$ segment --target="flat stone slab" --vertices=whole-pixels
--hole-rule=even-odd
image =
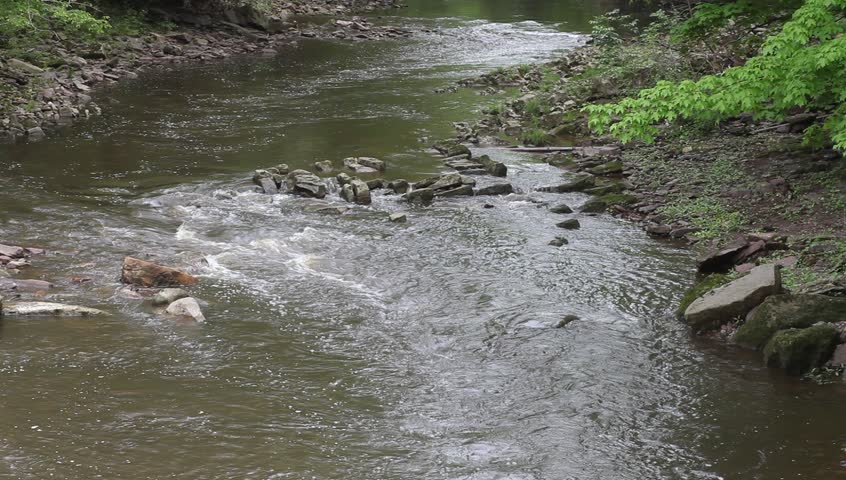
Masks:
[[[697,299],[686,309],[684,316],[687,323],[697,332],[717,328],[735,318],[744,316],[764,301],[767,297],[781,292],[781,279],[779,269],[776,265],[769,264],[756,267],[746,275],[714,290]]]
[[[103,316],[108,315],[108,313],[97,309],[86,307],[47,302],[18,302],[14,303],[5,304],[3,308],[3,314],[7,316],[55,316],[72,317]]]

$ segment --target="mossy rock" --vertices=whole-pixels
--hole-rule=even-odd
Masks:
[[[600,213],[604,212],[609,208],[609,204],[600,198],[592,198],[582,205],[579,211],[583,213]]]
[[[612,181],[612,182],[604,184],[586,190],[583,192],[593,195],[601,196],[610,194],[621,193],[627,189],[627,185],[625,183],[618,181]]]
[[[445,140],[437,142],[432,147],[444,156],[448,158],[460,155],[467,155],[470,159],[471,153],[469,148],[456,140]]]
[[[595,175],[610,175],[622,173],[623,169],[623,165],[622,161],[614,160],[595,167],[589,169],[589,172]]]
[[[792,374],[801,374],[825,363],[831,356],[839,341],[839,332],[832,324],[818,324],[804,329],[792,328],[776,332],[769,341],[764,349],[764,356],[766,364],[771,367],[780,367]]]
[[[680,304],[676,311],[677,317],[682,317],[689,306],[697,299],[714,289],[730,282],[736,278],[735,276],[726,274],[714,274],[706,277],[687,291],[682,299]]]
[[[805,328],[820,322],[833,323],[846,320],[846,298],[811,294],[797,295],[785,294],[769,296],[764,302],[749,313],[745,322],[734,335],[733,340],[737,344],[751,348],[762,349],[776,331],[791,328]]]
[[[629,194],[615,193],[603,195],[600,199],[609,205],[622,205],[626,206],[634,204],[638,202],[638,197]]]
[[[573,154],[568,152],[560,152],[550,156],[545,159],[549,165],[561,168],[574,168],[577,164]]]

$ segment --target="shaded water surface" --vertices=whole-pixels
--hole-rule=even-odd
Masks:
[[[66,130],[43,144],[0,147],[0,241],[50,248],[25,275],[57,283],[46,299],[102,307],[113,314],[105,319],[5,319],[0,325],[0,478],[393,479],[844,479],[845,391],[840,387],[816,387],[763,369],[756,355],[691,340],[671,312],[692,275],[691,254],[650,240],[638,228],[605,216],[581,217],[582,229],[565,233],[571,243],[559,249],[546,244],[561,232],[543,204],[562,202],[577,206],[587,197],[536,193],[534,187],[559,181],[561,173],[529,156],[478,150],[508,163],[516,196],[444,200],[429,208],[409,207],[389,196],[377,195],[373,205],[339,217],[308,213],[309,199],[254,194],[248,180],[251,169],[283,163],[304,168],[317,160],[366,155],[386,159],[389,177],[415,179],[440,171],[440,162],[424,149],[431,139],[451,134],[450,122],[472,117],[477,104],[490,101],[468,90],[434,95],[455,80],[502,66],[547,59],[579,43],[589,17],[612,6],[579,2],[419,1],[385,21],[432,30],[409,40],[372,43],[305,42],[276,57],[248,58],[150,73],[99,95],[107,115]],[[203,278],[196,296],[206,301],[206,325],[180,324],[121,294],[115,281],[123,255],[147,255],[192,269]],[[407,211],[409,223],[389,224],[385,212]],[[569,313],[581,318],[563,328],[551,328]],[[92,278],[91,283],[71,283],[73,276]]]

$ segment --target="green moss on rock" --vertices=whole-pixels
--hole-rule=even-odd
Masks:
[[[609,205],[622,205],[626,206],[631,205],[637,202],[638,198],[634,195],[618,193],[614,193],[601,196],[600,199]]]
[[[764,349],[764,355],[766,364],[771,367],[780,367],[793,374],[801,374],[821,365],[829,359],[839,340],[839,333],[833,325],[827,324],[819,324],[803,329],[792,328],[779,331],[773,335]]]
[[[681,317],[690,305],[698,298],[718,287],[727,284],[737,277],[730,274],[714,274],[706,277],[694,286],[687,290],[679,306],[676,311],[677,316]]]
[[[623,169],[623,163],[618,160],[614,160],[595,167],[589,169],[589,172],[595,175],[609,175],[622,173]]]
[[[841,298],[810,294],[798,295],[785,294],[772,296],[768,298],[748,315],[746,321],[738,330],[733,338],[735,343],[751,348],[762,349],[776,331],[791,328],[805,328],[819,322],[833,323],[846,320],[846,298]]]

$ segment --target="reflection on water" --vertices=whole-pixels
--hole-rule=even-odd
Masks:
[[[0,148],[0,240],[47,247],[56,254],[38,260],[27,276],[56,282],[47,299],[103,307],[114,314],[106,319],[5,319],[0,325],[0,479],[154,478],[597,479],[832,478],[843,473],[843,387],[818,388],[762,369],[757,356],[706,343],[693,343],[671,312],[691,274],[691,254],[651,241],[637,228],[612,218],[583,216],[563,249],[546,244],[561,232],[545,204],[563,202],[577,207],[586,196],[533,193],[536,186],[553,182],[560,172],[526,155],[481,150],[507,163],[517,195],[444,200],[429,208],[411,207],[379,194],[372,205],[339,217],[308,213],[312,200],[254,194],[247,180],[251,169],[281,162],[304,168],[318,160],[368,154],[386,159],[390,178],[417,178],[439,171],[441,164],[423,149],[434,138],[451,134],[450,122],[469,118],[481,99],[469,90],[439,96],[431,92],[460,78],[499,66],[547,58],[578,43],[587,17],[609,7],[601,3],[462,1],[416,2],[386,22],[407,22],[432,30],[407,41],[354,44],[308,41],[275,58],[248,58],[151,74],[100,95],[108,115],[62,132],[61,138],[35,145]],[[210,322],[201,326],[173,323],[116,290],[117,269],[125,254],[146,255],[193,268],[204,280],[197,292]],[[386,213],[406,210],[408,224],[389,224]],[[570,313],[581,318],[561,329],[551,327]],[[71,283],[72,276],[92,278],[88,284]]]

